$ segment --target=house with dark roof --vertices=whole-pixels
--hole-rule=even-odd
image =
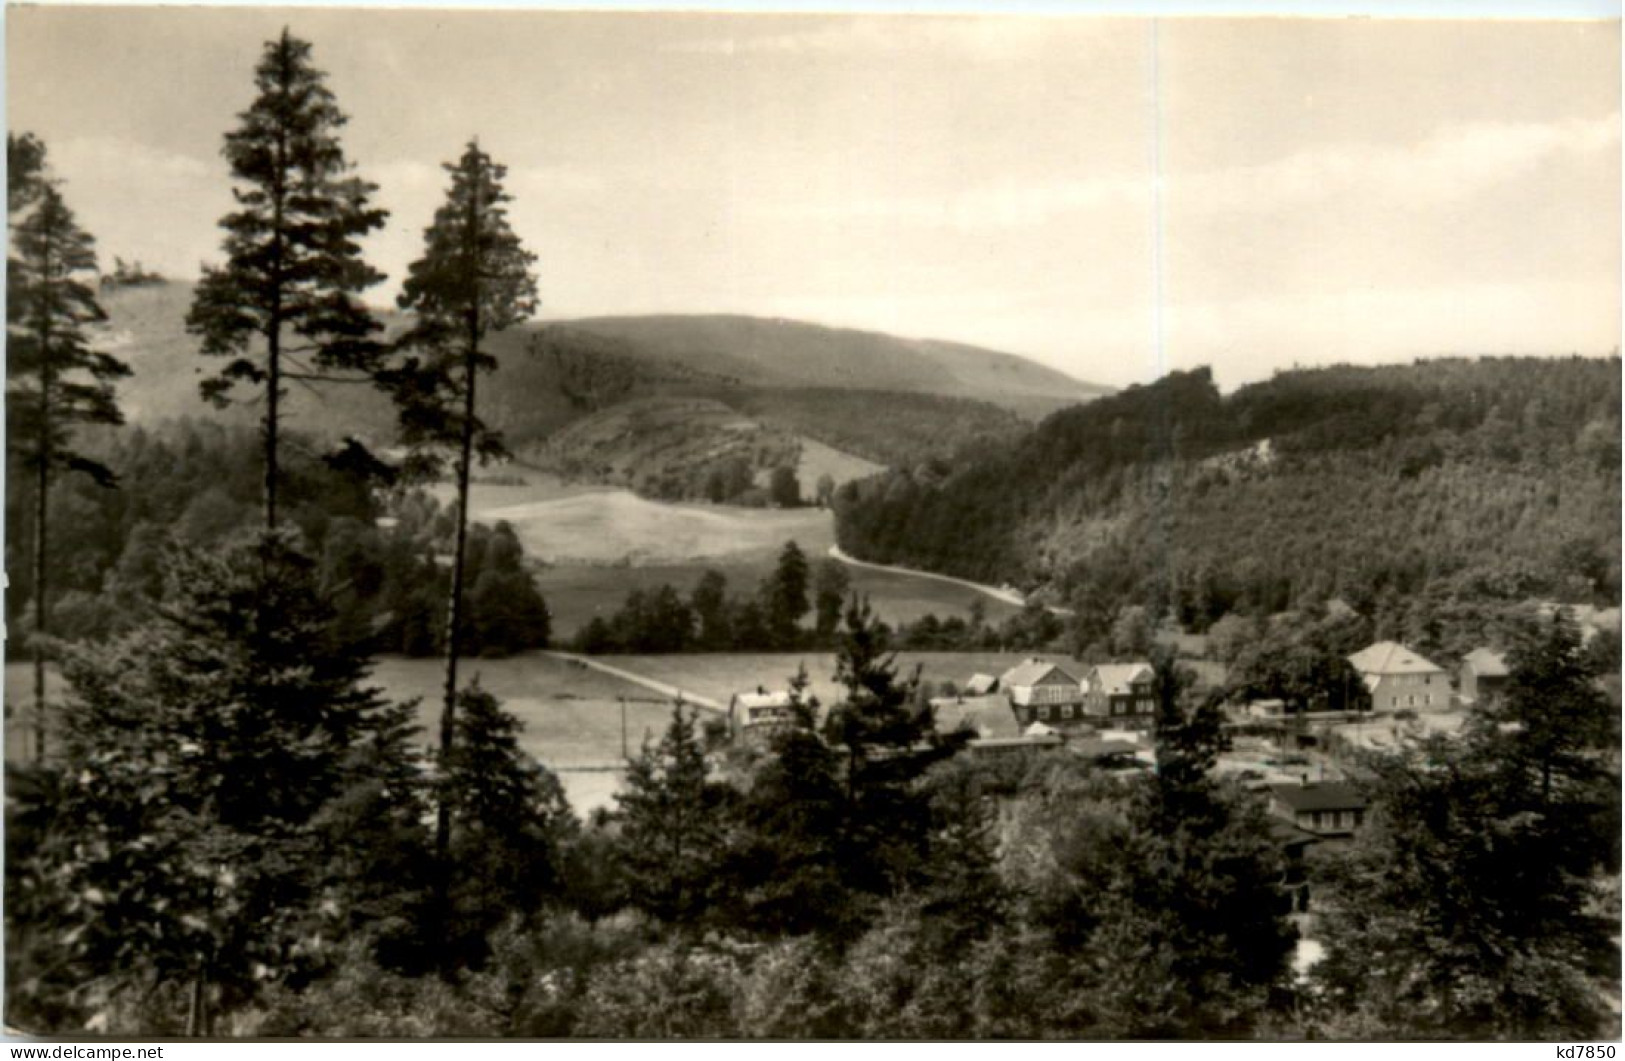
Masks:
[[[1351,664],[1361,676],[1370,692],[1374,711],[1420,710],[1429,711],[1448,710],[1452,703],[1447,675],[1444,670],[1403,645],[1392,641],[1383,641],[1372,645],[1348,657]]]
[[[1503,655],[1488,648],[1481,647],[1475,649],[1463,658],[1458,674],[1458,689],[1462,702],[1470,704],[1488,704],[1498,699],[1504,693],[1510,672],[1508,665]]]
[[[1086,680],[1085,711],[1091,718],[1105,720],[1117,725],[1147,725],[1155,714],[1154,671],[1149,662],[1099,664],[1090,670]]]
[[[1368,804],[1357,787],[1346,781],[1319,781],[1313,782],[1273,784],[1269,790],[1269,811],[1276,817],[1320,838],[1350,837],[1363,823]]]
[[[1024,726],[1034,722],[1055,723],[1078,722],[1083,718],[1084,688],[1080,681],[1059,665],[1032,656],[1007,672],[998,679],[999,686],[1005,693],[1018,721]]]

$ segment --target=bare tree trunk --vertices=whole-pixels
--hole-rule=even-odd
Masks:
[[[204,1027],[205,981],[201,965],[194,975],[190,987],[189,1005],[185,1033],[186,1037],[193,1038],[200,1037],[205,1034]]]
[[[47,753],[46,663],[44,642],[48,626],[48,615],[46,598],[47,580],[48,497],[50,452],[49,409],[49,372],[45,369],[42,373],[40,406],[42,433],[38,455],[34,566],[34,618],[31,648],[34,685],[35,759],[43,763]]]
[[[475,394],[475,373],[471,358],[466,377],[464,401],[464,418],[457,472],[457,517],[451,588],[448,601],[446,631],[446,670],[440,732],[440,746],[443,764],[447,761],[454,744],[458,668],[460,658],[466,551],[472,453]],[[450,823],[448,800],[443,797],[439,802],[436,835],[436,852],[443,861],[448,856]]]
[[[280,308],[273,308],[272,321],[267,333],[268,345],[268,363],[267,404],[264,425],[264,481],[263,488],[267,530],[275,530],[277,523],[277,503],[280,377]]]
[[[460,657],[470,485],[476,408],[476,381],[480,334],[479,293],[476,279],[474,296],[467,312],[467,331],[464,361],[464,388],[460,446],[457,469],[457,516],[452,578],[447,611],[446,644],[446,675],[440,737],[442,791],[437,806],[435,846],[437,861],[438,910],[442,918],[449,917],[452,868],[450,862],[451,801],[449,763],[454,744],[458,665]],[[472,275],[478,277],[478,225],[480,216],[479,187],[476,180],[471,196],[465,233],[466,264]]]
[[[53,381],[51,367],[51,329],[49,313],[42,310],[37,322],[40,364],[39,395],[39,439],[36,487],[37,491],[34,560],[34,626],[31,648],[34,682],[35,757],[40,763],[45,760],[48,748],[45,649],[44,642],[48,629],[47,586],[48,530],[48,494],[50,475],[52,433],[51,396]],[[54,279],[50,243],[47,235],[42,272],[47,283]]]

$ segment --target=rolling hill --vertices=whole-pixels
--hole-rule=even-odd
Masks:
[[[798,466],[814,477],[832,468],[840,481],[882,465],[905,466],[1024,433],[1024,421],[1104,391],[1013,355],[950,343],[914,340],[788,321],[722,316],[652,316],[537,323],[492,337],[490,347],[499,364],[495,380],[483,388],[482,411],[521,459],[550,469],[663,497],[702,497],[708,470],[734,456],[744,457],[749,477],[759,481],[775,464]],[[106,289],[107,344],[135,373],[120,386],[120,401],[134,423],[205,414],[247,425],[260,415],[252,400],[215,413],[197,398],[197,383],[214,367],[196,354],[197,341],[184,330],[192,285],[171,282]],[[385,397],[367,387],[319,384],[295,387],[285,404],[290,427],[320,437],[356,436],[378,447],[388,447],[394,436],[393,413]],[[385,314],[386,328],[400,327],[397,315]]]
[[[834,388],[927,394],[974,399],[1015,411],[1034,419],[1068,405],[1090,400],[1111,389],[1081,382],[1062,373],[1014,355],[951,342],[899,338],[883,334],[786,320],[725,315],[586,318],[569,323],[572,328],[627,342],[650,358],[757,386]]]

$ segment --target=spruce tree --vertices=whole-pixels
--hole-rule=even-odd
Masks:
[[[72,449],[73,428],[82,425],[123,423],[114,394],[114,381],[130,374],[125,363],[92,346],[88,328],[106,319],[91,282],[97,268],[93,238],[79,227],[56,186],[45,176],[43,144],[27,134],[8,138],[8,206],[12,223],[7,282],[7,433],[9,453],[31,471],[34,501],[32,585],[33,621],[30,643],[34,672],[35,755],[43,760],[47,749],[45,655],[49,624],[48,548],[50,543],[49,498],[52,481],[58,471],[83,472],[103,487],[115,484],[110,469]]]
[[[931,801],[914,782],[934,763],[952,756],[968,738],[965,734],[939,736],[929,706],[922,708],[914,703],[918,676],[900,678],[886,628],[874,616],[867,599],[854,598],[848,605],[837,653],[837,680],[846,688],[844,699],[830,709],[823,734],[844,760],[844,803],[840,859],[842,877],[853,890],[882,896],[918,883],[928,858]]]
[[[614,796],[619,806],[614,816],[620,827],[619,845],[632,905],[669,924],[691,929],[707,918],[721,899],[721,869],[728,855],[726,820],[733,794],[727,785],[710,779],[710,768],[696,730],[697,713],[686,712],[679,702],[661,742],[655,746],[645,745],[640,755],[629,761],[623,789]]]
[[[54,829],[30,859],[29,892],[42,922],[53,926],[51,961],[69,966],[85,989],[72,1003],[112,1023],[125,1011],[134,1031],[181,1031],[181,1013],[129,1012],[119,1002],[167,985],[172,998],[187,984],[184,1025],[191,1034],[209,1034],[213,1015],[246,1001],[267,981],[308,972],[333,937],[336,922],[323,911],[324,888],[336,880],[330,857],[336,838],[320,824],[365,771],[408,799],[405,764],[387,771],[354,759],[375,734],[397,747],[400,718],[363,685],[368,663],[362,647],[335,637],[331,606],[318,587],[314,566],[279,533],[213,553],[191,550],[170,555],[165,596],[142,627],[106,645],[75,649],[63,663],[71,695],[63,710],[62,790]]]
[[[476,682],[460,692],[457,739],[443,768],[453,827],[451,855],[458,872],[451,895],[452,926],[446,937],[453,945],[442,957],[476,963],[484,957],[487,934],[510,915],[528,915],[563,892],[563,852],[579,827],[556,776],[523,751],[518,740],[524,725]]]
[[[381,327],[356,297],[384,277],[363,262],[357,240],[383,225],[388,213],[368,204],[377,187],[353,175],[336,134],[347,120],[324,83],[325,75],[310,64],[311,45],[284,32],[266,45],[254,77],[259,94],[225,138],[223,153],[231,168],[237,209],[223,217],[225,265],[205,268],[186,321],[188,330],[202,339],[201,354],[230,359],[218,373],[200,384],[203,398],[224,407],[238,383],[264,389],[264,502],[267,527],[277,526],[279,433],[286,382],[364,382],[378,370],[383,348],[371,338]]]
[[[440,738],[442,761],[449,761],[456,733],[457,675],[463,636],[470,474],[475,454],[483,460],[503,455],[501,437],[478,417],[476,393],[479,374],[496,369],[496,359],[483,349],[488,336],[520,323],[534,312],[537,304],[532,255],[524,249],[508,223],[506,204],[512,199],[501,187],[506,171],[472,141],[457,163],[444,166],[453,179],[448,195],[425,234],[425,254],[411,265],[398,305],[413,314],[413,324],[397,344],[408,356],[385,377],[399,405],[402,439],[414,450],[420,470],[438,465],[440,449],[455,448],[457,503],[452,578],[446,610],[446,670]],[[440,800],[435,842],[442,859],[449,853],[451,803]]]
[[[793,648],[799,639],[801,618],[811,609],[808,597],[809,568],[805,555],[793,540],[786,543],[781,552],[774,572],[763,588],[764,603],[772,629],[773,638],[781,648]]]

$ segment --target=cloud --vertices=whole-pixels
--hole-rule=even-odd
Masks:
[[[1413,148],[1342,143],[1306,150],[1255,166],[1162,173],[1162,194],[1166,204],[1199,215],[1263,213],[1342,203],[1406,204],[1414,208],[1459,201],[1478,191],[1523,176],[1554,159],[1606,159],[1620,145],[1620,117],[1616,114],[1597,119],[1541,123],[1481,123],[1454,127]],[[825,222],[890,222],[963,231],[1044,226],[1066,216],[1125,209],[1148,210],[1153,186],[1149,167],[1143,173],[1092,176],[1038,183],[997,183],[919,195],[878,196],[775,204],[763,208],[775,216]]]
[[[1527,174],[1551,159],[1617,153],[1620,137],[1620,116],[1616,113],[1602,118],[1544,123],[1476,123],[1449,128],[1414,147],[1338,144],[1308,150],[1255,166],[1165,176],[1165,193],[1179,198],[1181,206],[1205,213],[1234,212],[1266,212],[1349,199],[1400,199],[1421,205],[1455,201],[1481,189]]]
[[[872,56],[904,53],[949,54],[987,60],[1019,56],[1053,33],[1057,20],[1038,18],[956,18],[898,15],[890,17],[859,17],[829,25],[811,26],[780,33],[747,32],[666,42],[657,48],[663,53],[731,57],[743,55],[843,54]],[[772,23],[771,18],[741,20],[741,28],[753,31]]]
[[[225,161],[198,159],[188,155],[164,151],[146,144],[115,137],[77,137],[50,142],[48,149],[48,160],[53,171],[71,185],[81,183],[99,183],[114,178],[125,180],[136,177],[144,181],[172,185],[222,176],[226,170]]]

